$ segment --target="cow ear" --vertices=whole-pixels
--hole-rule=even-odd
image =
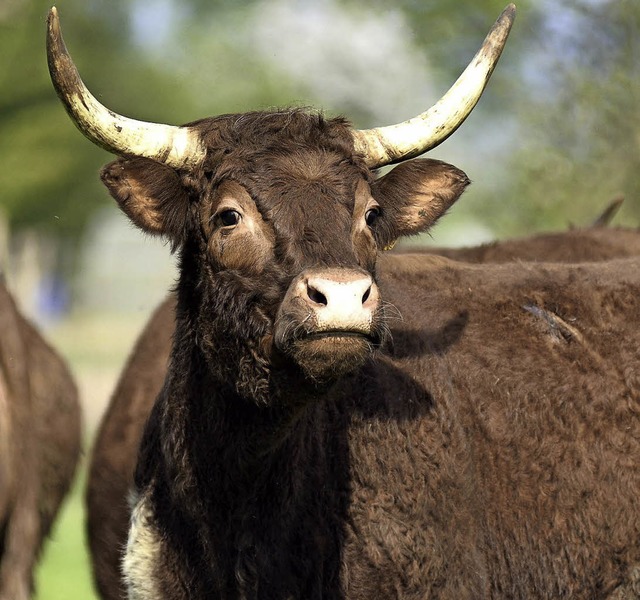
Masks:
[[[397,238],[426,231],[436,222],[461,195],[470,181],[463,171],[447,163],[431,159],[417,159],[402,163],[385,175],[376,180],[372,187],[372,194],[382,208],[384,227],[380,227],[377,233],[378,243],[383,247],[393,244]]]
[[[123,212],[130,218],[132,222],[147,233],[168,236],[175,244],[181,240],[186,226],[189,212],[189,197],[177,173],[171,168],[151,160],[142,158],[120,159],[105,166],[101,172],[101,179]]]

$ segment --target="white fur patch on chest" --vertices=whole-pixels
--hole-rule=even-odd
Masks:
[[[152,512],[146,497],[142,496],[134,500],[127,545],[123,563],[123,570],[128,591],[128,600],[156,600],[162,597],[161,587],[156,572],[161,551],[161,543],[156,530],[153,525]]]

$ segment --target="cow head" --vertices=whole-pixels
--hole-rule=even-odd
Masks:
[[[501,52],[515,12],[510,5],[497,22],[474,61],[444,98],[425,114],[399,125],[363,131],[355,130],[343,119],[326,119],[318,114],[301,110],[220,116],[178,127],[136,122],[106,110],[85,89],[61,39],[55,8],[50,14],[48,51],[52,79],[73,120],[91,140],[123,156],[103,169],[102,179],[123,211],[144,231],[165,236],[180,252],[179,311],[221,381],[233,381],[237,391],[258,400],[266,400],[273,371],[295,369],[315,383],[328,382],[358,367],[386,339],[385,310],[375,279],[376,255],[400,237],[426,231],[462,193],[468,182],[463,172],[446,163],[424,159],[408,160],[377,179],[373,168],[411,158],[440,143],[464,120],[479,98]]]

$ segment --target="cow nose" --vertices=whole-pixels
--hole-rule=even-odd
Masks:
[[[307,280],[306,284],[307,288],[307,297],[313,303],[320,306],[328,307],[330,300],[332,305],[356,308],[359,302],[364,306],[370,297],[373,283],[371,278],[363,277],[349,281],[339,281],[318,277],[316,276]]]
[[[329,269],[324,271],[310,273],[300,281],[301,287],[299,293],[301,297],[315,316],[318,330],[337,330],[354,331],[366,333],[370,331],[373,315],[378,305],[379,297],[377,286],[368,274],[357,271],[342,269]]]

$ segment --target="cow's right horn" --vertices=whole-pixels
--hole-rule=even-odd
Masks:
[[[353,131],[355,151],[363,156],[368,166],[372,169],[418,156],[440,144],[456,130],[471,112],[479,100],[498,61],[515,18],[515,6],[511,3],[505,9],[488,34],[482,46],[463,73],[445,95],[430,109],[413,118],[398,124],[366,130]]]
[[[103,106],[89,91],[84,84],[67,50],[62,37],[56,8],[52,7],[48,14],[47,51],[49,70],[54,86],[68,113],[81,132],[93,142],[111,152],[122,156],[138,156],[152,159],[177,169],[197,167],[206,156],[206,149],[196,132],[188,127],[180,127],[134,120],[117,114]]]

